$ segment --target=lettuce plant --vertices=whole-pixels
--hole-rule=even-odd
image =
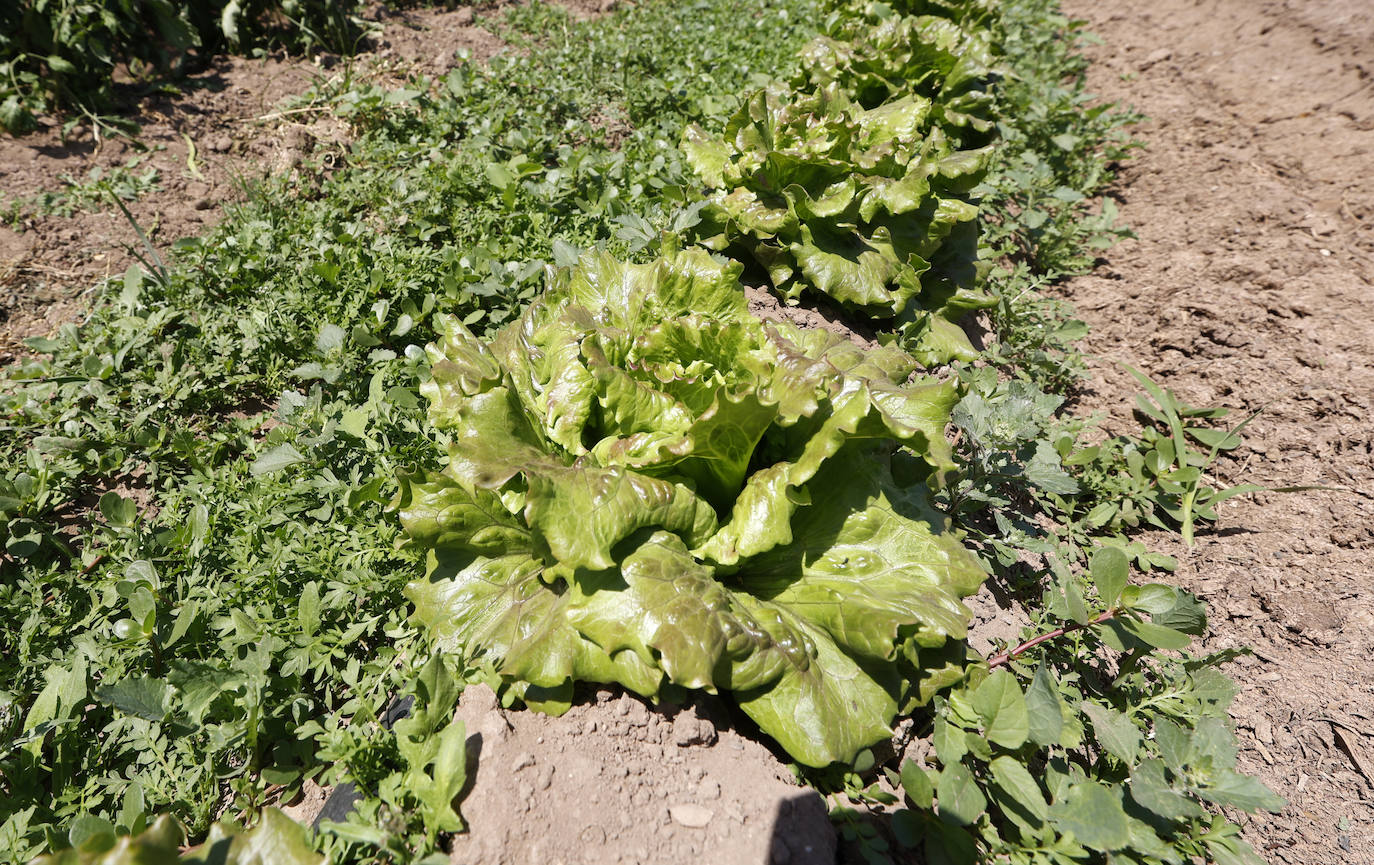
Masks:
[[[442,471],[404,479],[397,504],[406,533],[427,552],[427,575],[407,587],[419,621],[471,664],[489,663],[533,705],[563,706],[575,681],[615,682],[648,697],[680,696],[680,688],[731,692],[739,706],[801,763],[817,766],[848,760],[889,734],[889,721],[958,677],[968,614],[960,599],[977,590],[984,575],[930,501],[930,485],[952,465],[943,432],[955,394],[950,384],[913,376],[914,359],[891,346],[865,351],[829,333],[762,323],[750,316],[735,264],[721,264],[702,249],[670,250],[651,263],[636,266],[596,252],[551,277],[549,288],[521,317],[486,343],[450,317],[441,341],[428,347],[433,376],[424,386],[431,423],[448,438],[448,462]]]
[[[938,314],[946,324],[970,310],[990,305],[992,299],[973,288],[978,256],[977,208],[967,195],[983,176],[989,149],[958,150],[939,123],[934,101],[915,93],[866,109],[833,83],[808,92],[775,87],[755,92],[729,121],[721,139],[690,126],[683,139],[689,162],[710,190],[697,241],[714,250],[741,247],[766,269],[776,290],[794,301],[807,287],[868,315],[890,318],[913,309]],[[948,323],[946,337],[967,350],[967,340]]]
[[[888,101],[914,93],[933,101],[930,121],[967,147],[989,143],[994,127],[993,97],[988,88],[994,79],[995,59],[988,31],[982,28],[963,26],[947,18],[927,16],[887,17],[874,24],[840,18],[827,35],[816,38],[801,52],[801,68],[793,83],[802,88],[821,88],[835,83],[864,108],[874,108]]]
[[[1003,0],[872,0],[856,4],[851,0],[829,0],[828,7],[839,13],[839,17],[857,17],[872,21],[884,20],[894,15],[938,16],[965,25],[985,25],[999,20]]]

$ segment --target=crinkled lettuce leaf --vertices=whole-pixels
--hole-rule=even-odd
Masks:
[[[894,16],[932,16],[946,19],[970,28],[982,28],[997,16],[1000,0],[873,0],[859,4],[856,10],[853,0],[828,0],[827,5],[832,10],[843,9],[849,18],[855,15],[872,22],[880,22]]]
[[[913,93],[932,100],[932,119],[952,134],[956,131],[964,147],[988,143],[996,119],[990,87],[999,70],[988,30],[936,15],[911,16],[889,16],[874,23],[846,18],[831,33],[817,38],[802,50],[801,69],[792,83],[800,87],[825,87],[835,83],[868,109]]]
[[[749,314],[735,264],[722,264],[701,249],[669,250],[655,262],[631,265],[592,251],[574,268],[551,275],[549,288],[525,313],[488,343],[448,318],[442,340],[429,347],[432,376],[421,388],[430,401],[430,421],[448,434],[448,462],[441,472],[404,477],[396,506],[410,541],[427,551],[427,574],[408,587],[416,618],[446,648],[541,693],[565,692],[573,681],[615,682],[651,698],[668,685],[727,693],[798,761],[818,766],[845,760],[883,738],[897,709],[932,696],[912,658],[964,638],[968,614],[960,600],[976,590],[984,575],[931,503],[931,486],[952,463],[944,432],[955,395],[950,384],[915,376],[916,361],[893,346],[865,350],[827,333],[759,322]]]

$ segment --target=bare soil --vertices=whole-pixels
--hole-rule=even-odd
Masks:
[[[453,865],[674,865],[687,861],[717,865],[835,865],[838,841],[820,794],[801,785],[782,761],[752,735],[732,729],[729,709],[717,698],[702,695],[689,706],[650,705],[618,688],[581,687],[579,699],[563,717],[553,718],[531,711],[505,711],[488,685],[472,685],[464,690],[454,720],[465,725],[468,775],[460,809],[469,829],[453,839],[449,857]],[[291,818],[309,826],[320,816],[332,791],[308,781],[299,797],[281,807]]]
[[[619,690],[601,689],[556,720],[527,711],[503,712],[490,688],[480,685],[464,690],[456,718],[466,723],[469,753],[476,773],[461,809],[471,831],[455,838],[450,860],[456,865],[499,865],[530,862],[567,865],[640,864],[696,862],[732,865],[827,865],[835,861],[836,840],[823,799],[812,790],[802,787],[767,748],[730,728],[723,705],[708,700],[689,707],[651,707]]]
[[[1250,495],[1225,504],[1220,527],[1188,552],[1170,535],[1145,540],[1180,559],[1179,580],[1211,603],[1213,632],[1205,648],[1252,647],[1256,653],[1230,666],[1243,688],[1235,706],[1243,769],[1257,774],[1290,802],[1284,813],[1251,818],[1245,834],[1267,861],[1309,865],[1374,862],[1374,680],[1369,663],[1374,644],[1374,448],[1374,331],[1368,324],[1374,290],[1374,6],[1363,0],[1094,0],[1066,0],[1066,9],[1103,39],[1091,53],[1091,88],[1104,98],[1134,105],[1151,119],[1135,131],[1148,147],[1126,166],[1116,191],[1124,221],[1140,236],[1109,251],[1107,264],[1062,288],[1092,329],[1093,381],[1077,408],[1109,413],[1114,432],[1129,432],[1130,397],[1139,389],[1119,364],[1139,367],[1195,405],[1229,405],[1236,421],[1258,408],[1264,411],[1244,432],[1248,443],[1217,471],[1220,481],[1281,486],[1317,484],[1353,491]]]

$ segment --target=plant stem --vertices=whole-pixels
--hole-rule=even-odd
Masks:
[[[1081,630],[1112,619],[1120,613],[1120,608],[1113,607],[1105,611],[1086,623],[1072,623],[1040,635],[1023,642],[1007,652],[995,656],[988,661],[989,668],[994,668],[1005,665],[1018,656],[1043,643],[1075,631]]]
[[[1193,507],[1196,495],[1196,488],[1189,491],[1183,498],[1182,505],[1181,534],[1186,546],[1191,550],[1194,545]]]

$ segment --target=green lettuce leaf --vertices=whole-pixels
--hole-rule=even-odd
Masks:
[[[864,107],[869,108],[915,93],[932,101],[932,120],[941,124],[949,134],[957,133],[963,146],[979,146],[989,143],[995,117],[990,86],[1000,73],[988,30],[969,22],[962,23],[935,13],[910,16],[888,16],[874,23],[846,18],[827,35],[819,37],[803,49],[801,69],[792,83],[799,87],[840,86]]]

